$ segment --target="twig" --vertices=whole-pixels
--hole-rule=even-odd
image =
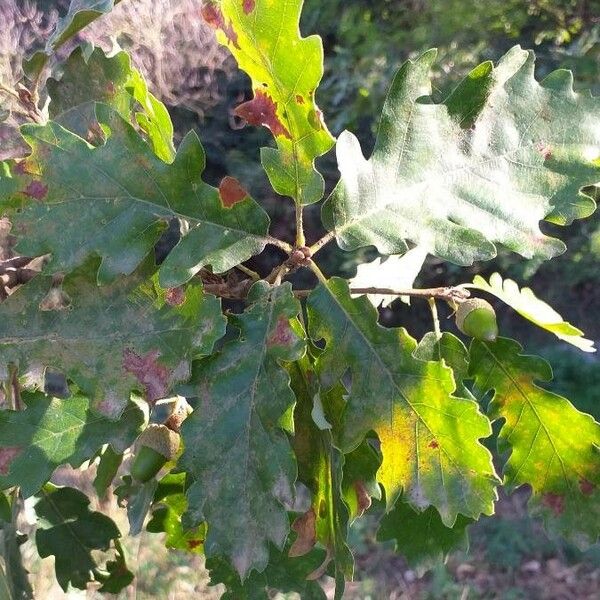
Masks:
[[[314,256],[320,249],[328,243],[335,238],[335,232],[329,232],[326,234],[311,246],[310,247],[311,254]]]
[[[295,209],[296,221],[296,247],[303,247],[306,243],[303,225],[303,207],[300,203],[296,203]]]
[[[315,262],[311,261],[308,266],[313,272],[317,277],[320,283],[322,283],[326,285],[328,282],[327,278],[320,269]],[[308,294],[312,290],[307,290]]]
[[[399,290],[388,288],[366,287],[368,288],[350,288],[351,294],[363,294],[384,295],[407,296],[418,297],[427,299],[431,298],[435,298],[448,301],[461,302],[468,298],[470,294],[467,290],[455,287],[443,287],[424,289],[409,289]],[[327,280],[313,262],[311,268],[320,280],[325,281]],[[312,290],[294,290],[295,294],[300,297],[304,297],[310,294]]]
[[[242,272],[250,277],[253,281],[257,281],[261,279],[260,275],[255,271],[252,270],[241,264],[240,265],[236,265],[236,268]]]
[[[266,239],[267,243],[278,247],[284,251],[289,254],[293,251],[293,246],[290,244],[277,238],[271,236],[267,236]]]
[[[439,318],[437,309],[436,300],[433,296],[427,299],[431,310],[434,328],[434,332],[437,340],[440,340],[442,335],[441,332]]]
[[[271,273],[267,276],[266,281],[271,284],[278,285],[289,270],[289,266],[288,266],[287,261],[279,265],[273,269]]]

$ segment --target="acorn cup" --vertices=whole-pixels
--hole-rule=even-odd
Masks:
[[[456,313],[456,325],[461,332],[480,341],[494,341],[498,335],[498,329],[495,311],[491,305],[485,300],[478,298],[470,298],[459,304]]]
[[[140,482],[144,483],[153,478],[168,461],[173,459],[176,455],[180,444],[180,435],[163,425],[150,424],[141,434],[138,439],[136,454],[131,467],[131,474],[134,479]]]

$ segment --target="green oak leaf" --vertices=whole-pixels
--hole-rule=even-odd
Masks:
[[[49,53],[56,50],[88,25],[100,17],[110,12],[122,0],[71,0],[67,13],[62,17],[58,21],[54,31],[49,38],[46,45],[46,52]]]
[[[151,508],[158,485],[156,478],[152,478],[146,482],[139,482],[135,480],[129,475],[124,475],[121,479],[120,485],[115,488],[114,492],[118,499],[118,506],[126,508],[129,525],[129,535],[136,536],[142,532],[145,520]]]
[[[116,554],[114,560],[108,560],[105,567],[106,573],[98,573],[97,578],[102,584],[98,591],[100,593],[113,594],[117,594],[133,582],[134,578],[133,574],[128,568],[126,562],[126,556],[122,545],[116,543],[115,548]]]
[[[174,290],[165,290],[158,285],[156,274],[152,276],[153,266],[146,264],[133,275],[101,288],[96,284],[94,274],[97,261],[86,264],[65,279],[61,287],[56,287],[49,276],[40,275],[19,289],[0,305],[0,379],[7,376],[9,363],[16,364],[29,385],[42,386],[44,368],[59,370],[78,385],[82,393],[91,398],[93,408],[113,418],[117,418],[128,402],[131,390],[142,390],[150,403],[167,396],[173,386],[189,377],[192,359],[211,353],[214,343],[224,334],[225,328],[219,300],[203,293],[200,283],[195,282]]]
[[[344,456],[344,464],[342,486],[344,499],[349,508],[351,521],[361,516],[370,508],[373,499],[381,500],[381,489],[377,481],[377,472],[381,465],[381,458],[367,438],[354,450]]]
[[[347,282],[336,277],[317,287],[308,298],[309,331],[313,340],[325,339],[326,347],[317,362],[323,384],[332,386],[348,372],[351,377],[341,436],[342,449],[347,453],[357,447],[370,430],[375,430],[381,442],[382,464],[378,472],[378,479],[385,489],[388,510],[402,493],[412,507],[421,512],[433,504],[439,511],[446,526],[452,526],[459,513],[473,518],[493,512],[497,480],[489,453],[479,440],[491,435],[491,426],[487,418],[479,412],[476,402],[453,395],[455,387],[451,369],[440,361],[423,361],[412,357],[418,343],[402,328],[386,329],[377,324],[377,312],[365,296],[352,300]]]
[[[168,111],[164,104],[149,92],[147,84],[141,73],[137,69],[132,69],[127,86],[129,92],[142,109],[135,112],[135,118],[139,126],[145,133],[153,148],[156,155],[164,161],[169,163],[173,161],[176,155],[173,139],[174,133],[174,128]]]
[[[221,555],[230,559],[243,580],[252,569],[263,571],[268,562],[268,542],[282,548],[288,533],[288,520],[283,503],[291,502],[296,474],[295,460],[285,432],[293,428],[288,415],[296,400],[289,384],[289,377],[279,362],[297,360],[305,351],[305,341],[291,329],[290,320],[298,315],[301,306],[294,297],[289,283],[274,288],[261,281],[251,288],[248,298],[250,305],[243,314],[231,316],[231,322],[240,332],[240,337],[225,344],[219,352],[195,364],[192,380],[195,384],[199,404],[183,424],[181,434],[185,449],[179,464],[194,480],[187,493],[189,508],[187,515],[189,523],[193,525],[206,521],[209,529],[204,549],[207,557]]]
[[[344,455],[334,446],[332,433],[329,429],[321,429],[313,420],[313,398],[319,395],[318,379],[311,367],[310,359],[306,355],[301,360],[291,364],[289,368],[293,390],[298,401],[294,415],[294,432],[293,445],[298,465],[298,478],[310,491],[312,496],[310,509],[294,521],[292,528],[297,535],[289,551],[290,556],[302,556],[309,553],[318,542],[328,550],[324,563],[309,575],[313,580],[325,573],[328,565],[332,560],[336,583],[335,600],[342,598],[346,580],[353,580],[354,560],[347,542],[349,517],[349,510],[344,500],[342,489]]]
[[[456,385],[456,389],[453,395],[468,399],[475,400],[474,396],[464,383],[465,380],[469,378],[469,351],[460,339],[450,332],[443,332],[439,337],[433,332],[429,332],[422,338],[413,354],[414,357],[425,361],[444,361],[446,365],[452,369]]]
[[[53,122],[43,125],[27,125],[22,128],[23,136],[32,149],[32,155],[19,165],[19,186],[12,196],[0,197],[0,207],[20,209],[10,215],[20,239],[17,251],[30,256],[52,253],[47,270],[69,272],[94,253],[102,258],[97,279],[104,284],[123,274],[130,274],[153,248],[167,222],[176,216],[185,225],[186,233],[161,266],[160,281],[164,287],[174,287],[187,281],[204,266],[210,264],[215,272],[224,272],[261,251],[267,242],[269,217],[240,186],[221,186],[220,190],[202,182],[201,175],[205,166],[205,154],[197,136],[192,132],[185,137],[172,164],[166,164],[158,158],[130,124],[107,105],[96,104],[96,117],[108,137],[105,143],[97,148]]]
[[[314,160],[332,148],[334,140],[323,121],[321,112],[315,102],[315,93],[323,74],[323,50],[321,40],[316,34],[305,38],[300,35],[299,22],[303,0],[280,0],[276,2],[228,0],[208,1],[202,11],[206,21],[217,30],[217,39],[229,48],[240,68],[250,76],[254,94],[253,99],[237,107],[236,114],[252,125],[264,125],[270,129],[277,143],[277,149],[263,148],[261,155],[262,163],[276,192],[291,197],[299,204],[310,204],[320,200],[324,191],[324,180],[314,167]]]
[[[327,228],[334,232],[341,247],[347,250],[374,244],[383,255],[406,252],[408,240],[437,256],[463,266],[496,256],[496,242],[526,257],[550,258],[564,251],[564,243],[543,234],[538,223],[544,219],[563,225],[593,213],[595,202],[579,190],[600,180],[600,131],[596,125],[600,99],[572,91],[572,73],[562,70],[553,72],[539,84],[534,77],[534,54],[515,46],[494,67],[489,61],[475,68],[443,102],[437,103],[430,96],[432,91],[430,69],[437,53],[431,49],[415,61],[407,61],[396,75],[385,104],[374,151],[368,161],[363,156],[358,140],[347,131],[338,139],[337,152],[341,180],[323,207],[323,220]]]
[[[85,494],[73,488],[66,487],[58,488],[48,485],[42,492],[34,508],[38,519],[38,527],[35,538],[38,553],[43,559],[54,555],[56,578],[62,589],[66,592],[70,584],[79,589],[85,589],[90,581],[107,581],[104,566],[98,563],[96,551],[108,551],[122,535],[113,520],[101,513],[90,511],[89,500]],[[124,587],[132,580],[119,579]]]
[[[154,533],[166,533],[165,544],[167,548],[179,549],[198,554],[204,554],[204,540],[206,536],[206,525],[202,523],[197,527],[186,530],[182,524],[182,517],[187,509],[187,500],[185,494],[185,487],[186,475],[182,473],[174,474],[170,473],[160,480],[155,491],[151,513],[151,518],[146,527],[147,531]]]
[[[480,274],[474,277],[473,284],[469,286],[492,294],[519,313],[523,317],[545,330],[554,334],[557,338],[570,344],[586,352],[595,352],[594,342],[585,338],[583,332],[566,321],[549,305],[537,297],[531,289],[526,287],[519,289],[517,283],[510,279],[503,279],[497,272],[490,276],[489,284]]]
[[[433,566],[443,560],[452,551],[458,549],[467,550],[468,546],[467,527],[473,520],[459,514],[455,523],[452,527],[447,527],[434,507],[430,507],[421,513],[415,511],[406,503],[399,499],[392,510],[382,518],[377,534],[377,541],[395,540],[395,550],[402,555],[411,566],[425,569]]]
[[[527,483],[532,489],[532,497],[528,503],[533,514],[543,514],[549,527],[566,535],[586,537],[595,542],[600,534],[600,425],[589,415],[580,412],[566,399],[536,385],[535,381],[549,381],[553,378],[550,365],[542,358],[521,354],[522,348],[515,340],[500,338],[494,343],[472,342],[470,353],[470,372],[475,381],[477,391],[482,394],[494,391],[488,410],[491,420],[504,419],[498,438],[498,448],[501,453],[510,452],[504,468],[504,484],[510,490]]]
[[[49,110],[50,118],[69,130],[97,146],[103,139],[103,133],[96,119],[95,102],[100,102],[109,105],[128,121],[134,116],[136,123],[145,133],[156,155],[165,162],[171,163],[176,155],[173,143],[173,127],[167,108],[148,91],[148,87],[141,73],[132,67],[129,55],[123,51],[109,57],[99,47],[88,53],[78,46],[65,62],[62,75],[59,80],[51,78],[47,83],[50,100]]]
[[[269,554],[270,558],[269,563],[262,573],[252,572],[246,581],[241,582],[237,572],[228,562],[219,557],[207,558],[206,565],[210,572],[211,585],[224,584],[227,590],[220,600],[271,600],[273,589],[283,593],[296,592],[302,600],[326,600],[327,596],[317,581],[307,579],[307,575],[315,571],[323,562],[325,558],[325,551],[318,549],[314,549],[310,552],[300,557],[289,557],[290,542],[282,550],[278,550],[271,545]]]
[[[131,61],[126,52],[120,52],[108,58],[101,48],[95,48],[90,55],[80,46],[75,49],[64,63],[61,79],[49,78],[46,85],[50,99],[48,110],[50,118],[70,131],[91,142],[101,134],[95,118],[95,101],[107,104],[128,120],[132,106],[132,98],[125,87],[131,75]]]
[[[20,411],[0,410],[0,455],[10,455],[10,460],[1,460],[3,468],[0,472],[0,487],[4,489],[19,485],[25,498],[34,495],[48,481],[58,466],[68,464],[75,468],[93,457],[104,444],[110,444],[115,450],[123,451],[134,442],[144,423],[144,413],[135,403],[130,402],[117,422],[92,412],[90,400],[78,394],[66,399],[49,398],[41,393],[25,393],[23,397],[26,408]]]

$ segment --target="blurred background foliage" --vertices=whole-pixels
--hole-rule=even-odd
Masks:
[[[433,76],[434,98],[440,99],[481,60],[497,60],[514,44],[536,50],[538,79],[559,67],[574,70],[576,90],[590,89],[600,95],[600,0],[306,0],[301,26],[303,34],[317,33],[323,37],[326,73],[316,98],[334,135],[348,128],[359,137],[365,154],[369,155],[387,88],[400,64],[431,47],[438,47],[438,59]],[[273,193],[260,167],[259,148],[272,142],[266,130],[244,126],[233,115],[233,108],[250,96],[249,81],[199,18],[199,0],[125,0],[109,15],[84,32],[80,38],[109,49],[119,46],[129,51],[148,80],[152,91],[168,105],[179,138],[190,129],[196,129],[205,145],[209,165],[207,176],[213,184],[226,174],[236,175],[265,207],[274,221],[273,233],[292,242],[294,222],[292,204]],[[375,549],[368,526],[356,533],[359,575],[367,574],[367,583],[348,598],[397,598],[390,590],[408,590],[408,598],[597,598],[600,574],[600,549],[585,555],[556,539],[550,542],[522,508],[523,498],[517,495],[502,505],[500,521],[485,520],[475,528],[472,559],[454,555],[447,567],[440,566],[422,586],[400,560]],[[495,260],[463,269],[431,258],[416,282],[419,287],[467,282],[477,273],[488,275],[496,271],[527,286],[593,339],[600,342],[600,219],[596,215],[566,228],[543,227],[560,235],[568,245],[568,253],[549,262],[526,261],[502,249]],[[569,397],[580,408],[600,419],[600,363],[595,355],[584,355],[538,330],[501,305],[497,305],[502,333],[516,337],[531,352],[541,352],[555,368],[554,390]],[[0,0],[0,80],[11,85],[21,77],[21,59],[43,45],[59,14],[65,11],[69,0]],[[427,305],[416,300],[410,308],[398,302],[380,313],[383,324],[404,325],[416,337],[432,327]],[[357,262],[377,256],[371,248],[346,254],[330,244],[319,257],[327,274],[354,275]],[[322,235],[318,205],[306,209],[307,236],[310,243]],[[319,162],[330,190],[338,177],[333,151]],[[265,273],[281,258],[267,251],[249,265]],[[444,319],[451,312],[442,308],[443,325],[455,331],[451,322]],[[299,275],[301,285],[311,285],[310,275]],[[166,597],[166,589],[146,597]]]

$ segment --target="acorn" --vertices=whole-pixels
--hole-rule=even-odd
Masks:
[[[148,481],[154,477],[166,463],[168,460],[172,460],[176,456],[180,442],[180,436],[164,425],[150,424],[141,434],[138,439],[137,450],[131,469],[131,474],[134,479],[143,483]]]
[[[459,304],[456,313],[456,325],[461,332],[469,336],[482,341],[494,341],[497,337],[498,333],[498,329],[495,312],[492,306],[485,300],[478,298],[470,298]]]

